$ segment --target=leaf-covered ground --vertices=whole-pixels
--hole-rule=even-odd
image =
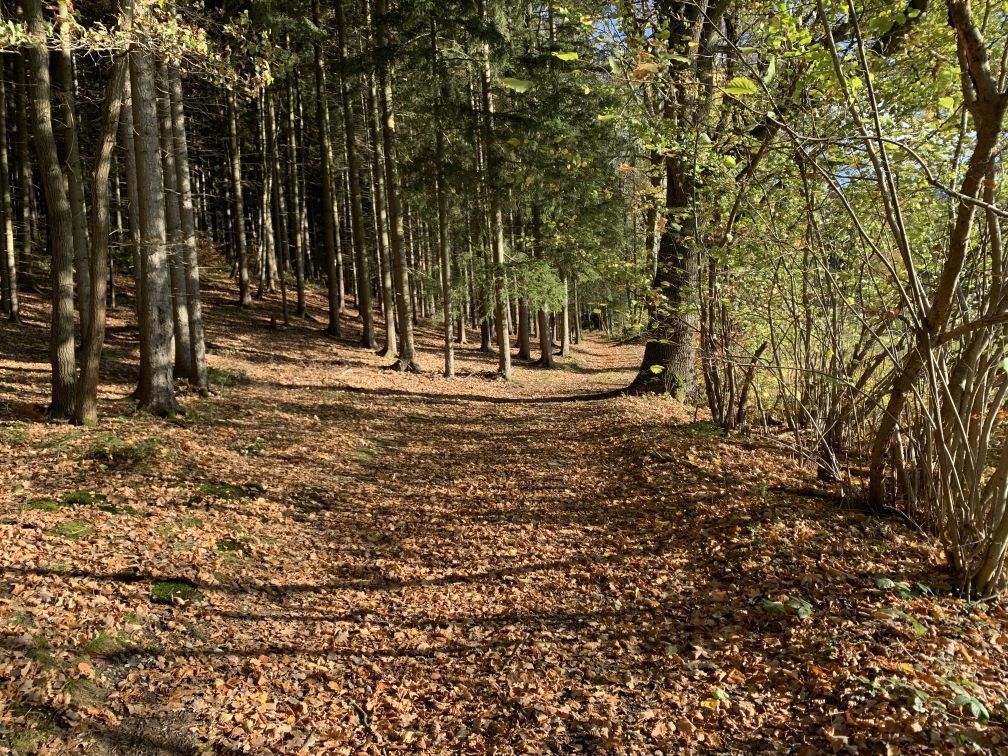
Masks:
[[[424,375],[406,376],[380,369],[385,361],[354,347],[354,325],[347,319],[344,343],[324,339],[313,321],[271,330],[272,304],[240,312],[219,276],[207,290],[214,396],[182,396],[188,414],[175,424],[134,415],[127,397],[135,380],[136,332],[120,319],[111,324],[101,426],[80,429],[41,421],[36,407],[46,403],[45,312],[28,296],[28,326],[0,332],[0,748],[22,752],[495,753],[870,752],[997,751],[1008,737],[1008,615],[1001,604],[969,604],[947,597],[939,551],[901,521],[870,518],[824,496],[808,496],[808,477],[772,445],[757,438],[725,438],[690,412],[662,399],[593,396],[627,384],[637,351],[590,338],[554,373],[518,366],[513,386],[490,379],[493,359],[460,347],[458,380],[441,379],[434,328],[422,329]]]

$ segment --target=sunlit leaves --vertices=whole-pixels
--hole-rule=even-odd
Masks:
[[[749,78],[743,76],[739,76],[731,79],[722,89],[725,94],[737,97],[742,97],[754,95],[758,90],[757,84]]]
[[[518,93],[523,93],[527,92],[534,87],[535,82],[525,79],[509,77],[505,77],[501,79],[501,86]]]

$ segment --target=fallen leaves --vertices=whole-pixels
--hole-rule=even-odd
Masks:
[[[486,365],[475,350],[458,349],[459,380],[380,371],[381,360],[298,327],[266,335],[249,328],[211,276],[207,309],[217,396],[185,398],[186,427],[123,415],[116,398],[130,391],[132,373],[117,373],[103,395],[103,427],[77,430],[30,421],[0,439],[0,730],[54,751],[153,736],[179,749],[292,753],[469,752],[473,753],[775,751],[799,742],[810,751],[950,750],[970,743],[993,751],[1005,742],[1008,617],[1001,605],[966,605],[947,596],[934,545],[895,524],[789,493],[808,485],[801,470],[765,442],[725,438],[669,401],[628,397],[576,402],[549,402],[554,395],[617,387],[632,374],[637,352],[589,339],[574,356],[604,370],[604,382],[575,371],[519,371],[520,387],[488,382],[476,375]],[[115,434],[117,451],[156,437],[160,453],[125,466],[87,457],[92,433]],[[9,388],[27,366],[46,366],[6,355],[0,365]],[[436,331],[421,327],[422,361],[436,365]],[[17,393],[43,395],[46,387],[18,383]]]

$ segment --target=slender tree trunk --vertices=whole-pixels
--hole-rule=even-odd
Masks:
[[[561,278],[564,289],[564,298],[560,321],[561,356],[567,359],[570,355],[570,336],[571,332],[570,319],[570,308],[569,285],[568,277],[566,272],[561,272]]]
[[[494,108],[491,84],[490,43],[484,42],[481,69],[481,82],[483,121],[483,133],[490,212],[496,329],[498,345],[498,372],[508,381],[511,377],[510,341],[506,320],[506,298],[505,258],[502,211],[499,194],[500,188],[499,172],[494,133]],[[488,19],[487,0],[478,0],[479,10],[481,18]]]
[[[238,133],[238,124],[237,105],[235,93],[230,89],[226,92],[228,137],[229,141],[233,223],[236,259],[239,284],[239,306],[247,307],[252,305],[247,257],[247,246],[245,226],[241,163],[240,139]]]
[[[289,326],[289,311],[286,284],[286,275],[288,264],[288,218],[284,194],[281,189],[283,176],[276,136],[276,122],[274,97],[267,91],[266,119],[267,138],[271,167],[275,189],[272,199],[274,222],[274,226],[278,236],[280,252],[279,273],[282,313],[284,327]]]
[[[73,227],[75,268],[79,314],[82,334],[89,328],[91,285],[88,258],[89,245],[84,197],[84,186],[78,138],[74,72],[73,60],[70,45],[70,30],[69,3],[61,3],[57,6],[60,41],[60,48],[56,56],[55,98],[59,104],[58,111],[62,124],[63,158],[63,171],[71,207]]]
[[[107,283],[109,271],[109,179],[127,75],[127,54],[121,53],[115,60],[105,94],[102,123],[92,181],[90,245],[89,256],[91,289],[91,297],[87,304],[89,315],[83,337],[81,374],[77,386],[75,409],[75,421],[79,423],[95,423],[98,417],[97,400],[101,354],[105,336]],[[129,33],[132,21],[132,0],[123,0],[123,14],[122,31]]]
[[[17,283],[17,269],[16,262],[17,254],[14,231],[14,216],[10,179],[10,167],[8,150],[6,81],[5,78],[0,80],[0,212],[3,224],[3,252],[2,271],[3,301],[4,311],[11,322],[19,322],[19,303]]]
[[[445,143],[441,107],[441,103],[448,100],[448,91],[438,55],[436,22],[431,20],[432,71],[438,82],[440,92],[434,97],[433,108],[436,136],[436,152],[435,159],[437,167],[436,187],[438,211],[438,244],[440,263],[443,315],[444,356],[445,362],[444,375],[449,378],[454,377],[454,355],[452,331],[452,296],[448,217],[447,192],[445,168]]]
[[[201,292],[195,217],[189,160],[188,143],[185,121],[181,75],[178,65],[171,63],[169,74],[171,115],[180,222],[180,237],[179,254],[184,264],[186,301],[189,331],[189,345],[191,351],[189,381],[202,393],[208,392],[205,337],[202,313]]]
[[[32,212],[33,182],[27,107],[28,91],[27,73],[25,67],[25,55],[14,55],[14,74],[16,90],[15,121],[17,131],[16,140],[18,156],[18,184],[21,255],[17,269],[18,276],[11,280],[16,284],[19,276],[23,282],[23,287],[27,290],[34,290],[35,285],[28,274],[33,258],[34,221]]]
[[[404,239],[405,233],[399,179],[393,93],[391,83],[391,71],[383,65],[379,70],[382,137],[384,148],[386,189],[388,200],[392,265],[394,270],[396,289],[396,306],[399,322],[399,355],[396,365],[400,370],[417,372],[421,369],[416,359],[413,326],[410,316],[408,300],[410,289]],[[387,30],[383,17],[385,13],[385,0],[377,0],[376,5],[377,24],[379,44],[383,46],[388,42]]]
[[[149,53],[137,51],[130,54],[131,92],[135,138],[141,241],[141,268],[143,303],[140,320],[141,330],[141,378],[139,390],[140,405],[153,415],[168,416],[178,411],[173,382],[173,318],[167,249],[164,186],[161,160],[154,71]]]
[[[127,67],[120,118],[120,136],[122,144],[122,154],[127,194],[127,218],[133,264],[135,306],[138,323],[143,309],[142,302],[141,247],[139,211],[139,201],[133,121],[129,59],[127,55]]]
[[[537,313],[537,329],[540,351],[540,357],[536,364],[541,367],[551,369],[555,367],[555,363],[553,355],[553,338],[552,317],[548,306],[544,304]],[[541,209],[534,205],[532,212],[533,255],[540,260],[544,258],[542,235]]]
[[[189,314],[187,303],[186,270],[186,256],[182,247],[180,210],[177,187],[178,176],[176,166],[169,74],[164,63],[158,62],[156,69],[156,78],[158,90],[157,107],[161,145],[162,172],[164,184],[166,230],[172,301],[174,334],[174,373],[176,378],[190,380],[194,373],[190,337]]]
[[[372,172],[374,176],[377,242],[381,265],[381,282],[383,311],[386,327],[386,336],[385,345],[379,354],[389,357],[397,357],[398,351],[395,305],[395,291],[390,250],[389,221],[387,209],[386,190],[384,171],[384,152],[380,130],[377,87],[375,76],[368,76],[367,92],[369,129],[371,133],[374,148],[372,154]],[[368,12],[370,17],[370,6]]]
[[[55,418],[68,419],[72,416],[76,374],[74,342],[73,263],[74,256],[73,215],[59,159],[51,109],[52,92],[50,77],[50,58],[46,36],[47,30],[40,0],[25,0],[24,5],[28,29],[33,38],[27,55],[32,79],[31,93],[34,122],[34,138],[46,202],[49,245],[51,255],[52,293],[50,351],[52,374],[50,414]]]
[[[122,210],[123,206],[119,160],[114,155],[112,165],[112,185],[114,192],[115,222],[114,233],[115,243],[112,249],[121,248],[125,245],[125,229]],[[115,263],[115,254],[110,252],[108,258],[109,262],[108,271],[108,308],[114,311],[117,307],[117,291],[115,279],[116,272]],[[121,121],[122,104],[120,104],[120,115],[119,120]],[[124,72],[124,89],[127,74]]]
[[[286,88],[289,141],[290,226],[296,285],[296,301],[295,316],[304,318],[306,314],[304,257],[305,243],[301,221],[301,198],[298,165],[298,140],[296,124],[296,106],[293,86],[289,81]]]
[[[579,290],[576,275],[573,279],[574,316],[574,344],[580,344],[582,340],[582,323],[581,308],[579,298]]]
[[[345,69],[348,42],[342,0],[335,1],[340,68],[345,71],[340,78],[340,86],[345,134],[351,205],[351,225],[357,272],[357,288],[358,310],[362,325],[361,347],[377,349],[372,313],[369,265],[364,228],[361,195],[361,166],[355,138],[358,120],[356,114],[355,97],[350,86]]]
[[[342,293],[336,265],[336,209],[333,193],[332,165],[333,155],[324,60],[320,43],[316,40],[314,48],[317,117],[321,157],[322,209],[324,231],[325,257],[329,303],[328,323],[326,333],[334,337],[340,337],[340,316]],[[319,0],[313,0],[313,15],[315,26],[321,28],[320,9]]]
[[[520,297],[518,305],[518,333],[517,337],[518,343],[518,359],[527,360],[531,358],[530,337],[530,313],[527,300]]]

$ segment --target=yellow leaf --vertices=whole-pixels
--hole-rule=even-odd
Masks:
[[[631,78],[638,81],[642,80],[653,74],[657,73],[659,69],[656,63],[648,61],[638,63],[638,64],[631,72]]]

